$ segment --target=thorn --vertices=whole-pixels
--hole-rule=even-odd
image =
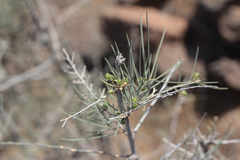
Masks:
[[[83,83],[79,80],[73,80],[72,83],[75,84],[81,84]]]
[[[84,77],[85,77],[86,65],[84,65],[83,70],[81,76]]]
[[[93,84],[91,82],[90,87],[91,92],[92,90]]]
[[[68,74],[74,74],[75,76],[76,73],[72,71],[67,71]]]
[[[72,57],[71,61],[74,62],[75,55],[74,51]]]

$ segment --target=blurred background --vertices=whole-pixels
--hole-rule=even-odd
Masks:
[[[52,145],[61,145],[81,149],[104,150],[113,153],[125,154],[129,152],[128,144],[125,140],[125,136],[106,138],[76,142],[62,141],[61,138],[84,138],[82,131],[88,126],[73,120],[62,129],[60,119],[66,118],[62,111],[70,113],[78,111],[80,107],[77,95],[73,88],[72,77],[62,71],[66,68],[62,51],[64,47],[69,53],[76,52],[76,57],[75,61],[80,71],[85,64],[95,87],[103,87],[96,76],[100,72],[104,73],[109,70],[103,57],[108,57],[110,62],[114,63],[114,56],[111,48],[111,44],[117,43],[120,50],[124,55],[128,55],[126,32],[132,41],[133,50],[137,57],[138,50],[140,14],[142,16],[143,26],[146,31],[146,10],[148,14],[148,22],[150,33],[151,53],[155,54],[164,29],[166,28],[165,40],[161,49],[158,61],[159,74],[164,72],[177,62],[180,57],[185,59],[182,69],[182,76],[187,79],[191,74],[197,47],[199,47],[199,57],[196,71],[201,72],[201,78],[207,81],[219,81],[219,86],[230,88],[224,91],[205,89],[195,90],[179,102],[179,97],[169,98],[158,103],[148,118],[143,124],[136,138],[137,150],[141,159],[159,159],[164,152],[161,152],[166,145],[160,139],[170,133],[173,142],[178,142],[188,130],[195,126],[203,113],[207,112],[209,117],[203,122],[207,124],[216,116],[220,117],[217,127],[221,136],[230,125],[235,130],[231,138],[240,139],[240,124],[238,123],[240,111],[240,2],[236,0],[147,0],[47,0],[38,1],[34,0],[0,0],[0,113],[0,137],[2,141],[41,143]],[[116,159],[114,158],[92,154],[75,154],[67,151],[21,146],[12,147],[0,145],[0,159],[6,160],[11,159],[50,159]],[[237,148],[240,144],[234,144],[221,152],[222,156],[234,159],[238,156]],[[131,118],[133,125],[139,120],[137,115]],[[173,75],[173,80],[177,80],[178,74]],[[205,124],[202,129],[207,132]],[[176,124],[170,127],[175,119]],[[180,104],[180,108],[175,107]]]

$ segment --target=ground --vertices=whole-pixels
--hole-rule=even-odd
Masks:
[[[108,58],[111,63],[114,59],[110,45],[116,41],[121,52],[127,57],[128,52],[126,34],[132,39],[134,51],[138,52],[139,22],[140,13],[142,14],[143,24],[146,32],[145,14],[148,10],[151,46],[151,52],[155,53],[164,29],[167,29],[164,42],[158,60],[159,75],[171,67],[180,57],[185,59],[182,72],[184,77],[188,77],[191,73],[197,46],[201,49],[196,69],[206,81],[219,81],[218,85],[230,88],[224,91],[214,90],[200,90],[192,91],[177,108],[175,106],[180,104],[177,96],[159,102],[152,110],[148,118],[142,125],[136,139],[137,150],[141,159],[159,159],[167,150],[168,145],[162,141],[163,136],[176,144],[183,139],[186,134],[197,125],[204,112],[208,112],[207,117],[201,125],[202,132],[207,135],[212,132],[207,130],[207,126],[212,122],[215,116],[219,116],[219,120],[216,125],[217,129],[220,134],[218,138],[224,135],[230,125],[235,130],[229,139],[240,139],[239,134],[238,114],[239,110],[239,67],[239,20],[239,2],[232,0],[230,4],[223,0],[214,2],[193,0],[147,1],[132,1],[86,0],[78,1],[52,0],[48,1],[4,0],[0,2],[0,55],[1,61],[0,65],[1,131],[1,141],[7,141],[39,143],[68,146],[72,148],[104,150],[114,153],[124,154],[129,153],[128,144],[125,135],[78,142],[61,141],[61,138],[83,138],[81,131],[90,127],[74,120],[69,122],[62,129],[60,119],[67,117],[62,111],[71,113],[79,110],[79,103],[77,95],[73,88],[72,81],[73,77],[63,71],[67,68],[61,50],[64,46],[69,53],[76,52],[75,61],[80,71],[85,63],[88,73],[92,75],[92,81],[97,88],[103,86],[97,77],[97,73],[109,71],[103,57]],[[112,158],[91,154],[77,154],[67,151],[49,149],[30,146],[0,146],[0,153],[1,159],[103,159]],[[218,155],[232,159],[237,159],[239,143],[222,149]],[[135,126],[143,112],[139,111],[131,117],[131,125]],[[178,78],[178,74],[174,74],[173,80]],[[176,120],[177,126],[170,127]]]

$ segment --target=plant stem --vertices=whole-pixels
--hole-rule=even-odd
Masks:
[[[124,120],[125,120],[125,126],[127,134],[128,139],[130,146],[131,150],[131,154],[129,158],[129,159],[134,160],[138,160],[138,157],[136,152],[135,147],[134,141],[131,129],[129,119],[127,116]],[[119,54],[118,52],[118,55],[115,62],[115,68],[118,74],[121,79],[120,66],[124,61],[125,60],[120,52]],[[117,97],[118,105],[121,113],[124,113],[125,111],[123,103],[122,94],[120,90],[118,88],[117,94],[116,92]]]

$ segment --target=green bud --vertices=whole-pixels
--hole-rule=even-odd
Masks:
[[[200,80],[200,73],[199,72],[195,72],[193,75],[193,79],[192,77],[193,81],[197,81]]]
[[[117,79],[117,84],[120,85],[124,82],[120,79]]]
[[[181,96],[187,96],[187,92],[188,91],[184,90],[180,92]]]
[[[133,104],[132,109],[135,109],[138,105],[139,104]]]
[[[113,89],[109,89],[108,92],[109,94],[113,94],[114,92],[114,90]]]
[[[114,76],[109,73],[106,73],[105,76],[106,80],[109,80]]]
[[[137,97],[132,97],[132,102],[135,103],[139,100],[138,99]]]

